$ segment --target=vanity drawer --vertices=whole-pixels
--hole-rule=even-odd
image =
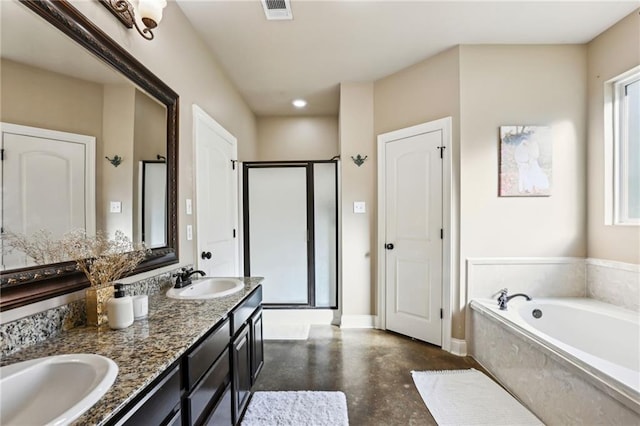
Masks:
[[[258,286],[242,303],[231,312],[231,317],[232,325],[231,335],[235,335],[242,327],[244,323],[248,320],[253,313],[262,303],[262,286]]]
[[[180,370],[177,366],[168,374],[143,397],[129,412],[132,414],[117,424],[132,425],[150,424],[159,425],[170,423],[179,410],[179,404],[181,396],[180,377]]]
[[[185,367],[186,389],[191,390],[197,383],[203,375],[228,346],[230,339],[230,321],[227,319],[214,331],[195,349],[186,357]]]
[[[192,424],[199,424],[201,416],[206,413],[207,409],[211,406],[215,405],[222,397],[225,390],[230,384],[230,361],[228,349],[225,349],[220,357],[211,369],[190,395],[186,398],[186,402]]]
[[[231,385],[229,384],[220,399],[220,401],[211,415],[208,420],[204,424],[208,426],[232,426],[232,396]]]

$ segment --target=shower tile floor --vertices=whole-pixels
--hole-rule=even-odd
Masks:
[[[436,425],[414,385],[411,374],[412,370],[435,370],[476,368],[481,371],[486,371],[471,357],[458,357],[442,350],[438,347],[385,331],[364,329],[342,329],[330,326],[312,326],[308,341],[264,341],[265,363],[254,390],[302,390],[343,391],[347,397],[350,426],[405,425]]]

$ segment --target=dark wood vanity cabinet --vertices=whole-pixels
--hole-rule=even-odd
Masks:
[[[254,293],[232,311],[231,316],[233,338],[231,344],[232,367],[234,372],[232,386],[233,425],[239,425],[250,396],[252,387],[256,380],[263,363],[262,311],[261,305],[262,299],[262,288],[258,287]]]
[[[149,391],[145,392],[142,397],[136,400],[131,408],[125,411],[125,415],[115,424],[121,425],[134,426],[143,424],[166,425],[171,425],[175,424],[176,419],[181,419],[182,415],[181,410],[180,403],[182,391],[181,390],[180,367],[178,365],[169,369],[149,387]]]
[[[230,319],[226,319],[215,328],[207,337],[188,352],[183,358],[183,371],[185,394],[183,400],[183,424],[192,425],[207,424],[209,418],[218,407],[221,403],[225,392],[230,384],[232,375],[229,352],[230,328]],[[230,404],[227,410],[231,411]]]
[[[262,312],[262,308],[258,308],[250,318],[251,336],[251,384],[253,385],[256,381],[264,363],[263,331]]]
[[[108,424],[127,425],[165,425],[178,426],[205,425],[226,426],[239,425],[244,411],[250,398],[252,386],[255,382],[263,364],[262,309],[262,289],[259,285],[253,292],[235,307],[225,319],[220,322],[193,346],[151,385],[113,421]]]
[[[251,390],[252,381],[251,368],[251,351],[250,328],[246,324],[237,334],[232,343],[232,359],[234,368],[233,389],[232,399],[234,424],[239,424],[243,412],[248,402]]]

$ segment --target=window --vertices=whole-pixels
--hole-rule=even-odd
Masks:
[[[612,223],[616,225],[640,225],[640,66],[609,82],[609,91],[612,102],[612,118],[610,128],[612,132],[612,157],[613,163],[611,168],[612,172],[611,180],[613,185],[612,200]]]

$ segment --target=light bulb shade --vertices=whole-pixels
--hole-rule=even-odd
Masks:
[[[167,4],[166,0],[139,0],[138,5],[138,12],[141,19],[145,24],[148,28],[155,28],[160,22],[162,18],[162,10]],[[151,24],[152,21],[155,25]]]

